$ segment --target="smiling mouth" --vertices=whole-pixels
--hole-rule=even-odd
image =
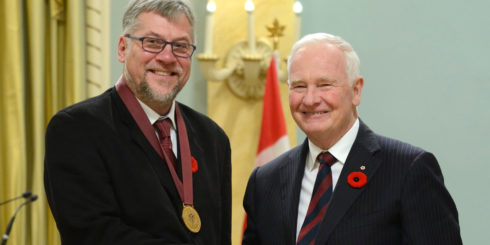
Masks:
[[[327,112],[303,112],[303,114],[310,116],[318,116],[323,115],[329,113]]]
[[[164,76],[175,76],[179,74],[176,72],[170,72],[162,71],[152,70],[148,70],[151,72],[157,75]]]

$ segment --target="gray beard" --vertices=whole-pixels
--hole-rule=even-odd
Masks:
[[[170,105],[177,95],[179,93],[180,89],[179,90],[180,80],[176,85],[168,94],[161,96],[154,93],[153,92],[149,86],[145,78],[140,85],[136,87],[136,90],[138,94],[139,94],[146,99],[150,101],[165,105],[165,106]]]
[[[159,105],[164,106],[170,106],[172,102],[180,91],[180,79],[176,85],[168,94],[161,96],[154,93],[149,86],[146,80],[146,73],[140,84],[138,85],[135,84],[131,76],[127,71],[126,67],[124,67],[123,72],[124,72],[124,76],[128,82],[128,86],[134,87],[137,97],[142,101],[146,103]]]

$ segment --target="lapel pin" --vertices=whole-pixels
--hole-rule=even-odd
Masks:
[[[351,187],[356,188],[360,188],[364,186],[367,182],[367,177],[364,173],[356,171],[357,172],[352,172],[348,175],[347,180],[348,183]]]
[[[198,169],[198,165],[197,160],[193,157],[191,156],[192,169],[192,173],[196,173]]]
[[[366,169],[365,165],[364,165],[360,166],[361,171],[362,170],[365,170]]]

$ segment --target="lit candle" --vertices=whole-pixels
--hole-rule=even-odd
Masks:
[[[302,4],[298,1],[296,1],[293,6],[293,11],[295,14],[294,33],[293,40],[295,41],[299,40],[300,34],[301,18],[300,16],[302,12],[303,8]]]
[[[216,5],[213,1],[209,1],[207,4],[207,14],[206,19],[205,38],[205,42],[204,53],[209,54],[213,53],[212,52],[212,48],[213,28],[213,13],[214,13],[216,9]]]
[[[255,42],[254,23],[253,14],[254,6],[253,2],[251,0],[247,0],[245,4],[245,10],[247,11],[248,15],[248,42],[249,52],[251,53],[255,53]]]

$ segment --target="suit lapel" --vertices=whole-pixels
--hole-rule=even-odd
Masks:
[[[122,136],[125,132],[129,132],[129,138],[126,140],[134,141],[150,159],[155,153],[158,154],[140,129],[139,127],[115,89],[113,89],[112,94],[113,100],[118,112],[116,115],[115,121],[120,120],[126,128],[119,132]]]
[[[283,225],[283,229],[280,229],[286,233],[282,236],[286,239],[284,244],[295,244],[298,208],[299,202],[299,194],[301,190],[301,184],[304,173],[304,166],[308,149],[308,142],[306,139],[302,145],[292,150],[287,163],[282,164],[280,171],[281,201],[282,207],[281,206],[282,213],[282,217],[285,217],[284,222],[280,225]]]
[[[351,149],[345,164],[342,170],[331,200],[322,223],[316,240],[316,244],[325,244],[331,233],[346,213],[357,198],[369,185],[371,179],[380,165],[381,161],[375,157],[375,153],[379,150],[379,145],[378,145],[373,132],[361,121],[358,135]],[[367,175],[367,183],[364,187],[357,189],[350,186],[347,182],[347,177],[351,172],[360,171]],[[361,170],[361,166],[365,166],[365,170]]]
[[[184,120],[187,132],[191,154],[194,158],[199,159],[196,157],[203,155],[204,155],[204,149],[202,148],[202,144],[199,143],[197,137],[192,137],[190,136],[200,135],[200,132],[191,124],[192,120],[188,118],[189,117],[185,114],[186,112],[187,111],[183,110],[182,106],[180,103],[176,102],[176,106],[179,106],[180,108],[181,113]],[[179,148],[179,160],[180,158],[180,146]]]
[[[128,145],[133,145],[137,148],[147,157],[148,161],[142,160],[134,164],[145,164],[152,168],[155,174],[171,199],[172,200],[180,200],[177,190],[172,180],[169,170],[164,161],[145,136],[117,93],[114,88],[112,91],[112,97],[118,112],[114,120],[116,121],[120,121],[124,128],[118,132],[121,135],[127,135],[125,140],[129,141]],[[180,207],[177,202],[174,207]]]

